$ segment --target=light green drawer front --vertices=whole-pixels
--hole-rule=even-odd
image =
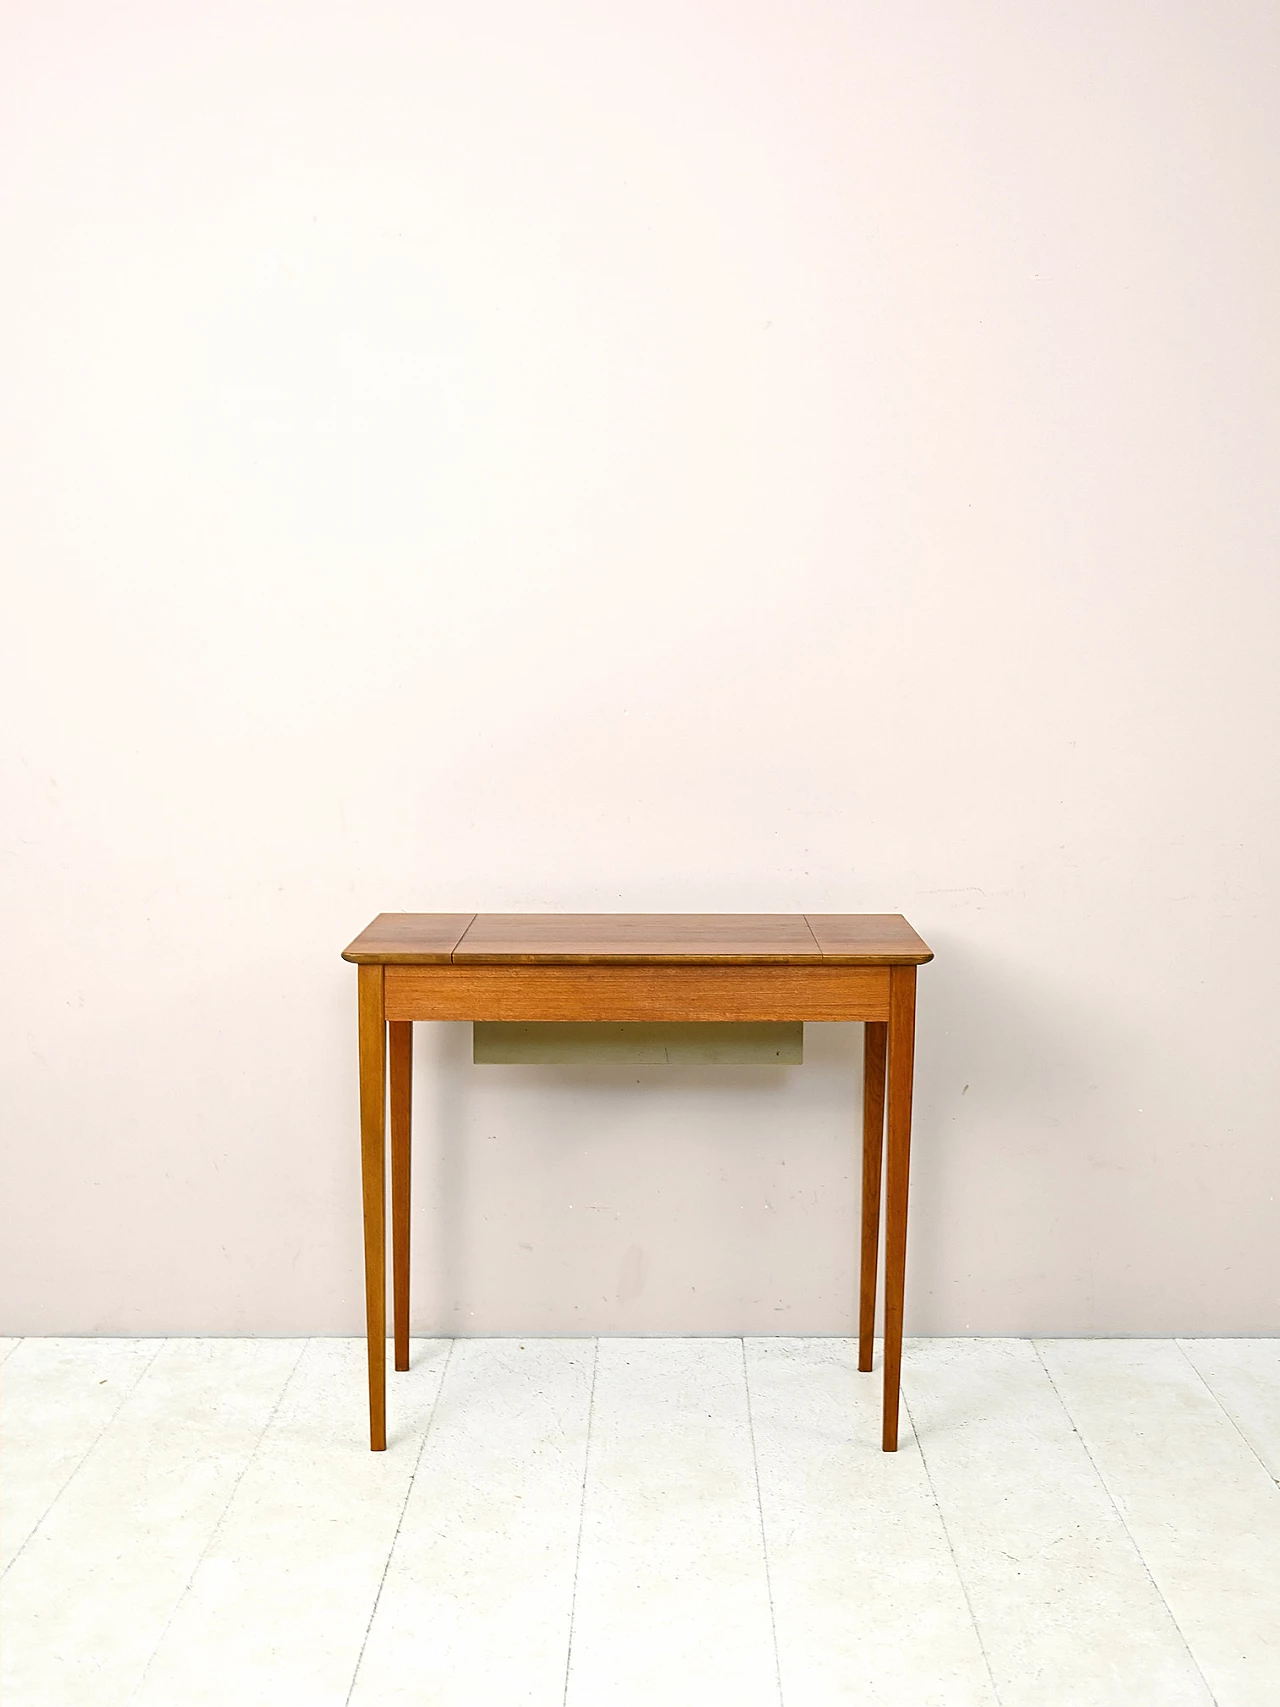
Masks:
[[[715,1023],[708,1022],[626,1023],[507,1022],[478,1020],[473,1026],[473,1061],[478,1064],[769,1065],[797,1065],[803,1062],[803,1022]]]

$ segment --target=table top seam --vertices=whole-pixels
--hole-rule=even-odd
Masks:
[[[800,916],[804,922],[805,928],[808,933],[820,960],[825,960],[826,956],[818,941],[809,919],[809,915],[801,914]]]
[[[467,924],[449,952],[448,964],[456,964],[457,953],[463,942],[480,915],[477,911],[470,916]]]

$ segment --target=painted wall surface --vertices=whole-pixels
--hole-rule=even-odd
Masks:
[[[8,1332],[359,1332],[362,1323],[353,974],[338,952],[377,910],[902,910],[937,950],[922,976],[908,1304],[909,1332],[1250,1332],[1280,1329],[1276,729],[1280,11],[1270,4],[659,1],[180,5],[5,2],[0,9],[0,503],[3,925],[0,1329]],[[811,1026],[802,1068],[476,1068],[466,1027],[419,1028],[414,1270],[417,1330],[849,1331],[853,1318],[860,1032]]]

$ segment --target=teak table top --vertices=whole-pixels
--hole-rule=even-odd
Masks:
[[[343,952],[343,959],[359,964],[407,965],[454,964],[592,964],[919,965],[933,959],[932,952],[901,915],[674,914],[383,914],[379,915]]]

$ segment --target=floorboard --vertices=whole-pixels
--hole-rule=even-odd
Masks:
[[[1213,1707],[1206,1684],[1032,1344],[1024,1339],[928,1339],[909,1343],[904,1358],[904,1391],[928,1471],[1003,1707],[1130,1707],[1144,1699],[1168,1707]]]
[[[1280,1490],[1174,1341],[1039,1341],[1041,1355],[1078,1431],[1203,1674],[1218,1707],[1275,1707],[1280,1693]]]
[[[857,1341],[838,1339],[748,1339],[745,1349],[784,1702],[824,1707],[873,1701],[891,1707],[992,1707],[996,1699],[961,1581],[910,1426],[902,1427],[898,1453],[883,1454],[880,1443],[880,1374],[857,1371]]]
[[[268,1423],[302,1350],[303,1341],[176,1340],[142,1342],[152,1359],[4,1576],[5,1622],[0,1698],[9,1707],[120,1707],[135,1689]]]
[[[395,1377],[394,1425],[384,1454],[368,1451],[365,1402],[366,1355],[363,1343],[347,1339],[309,1340],[274,1416],[265,1431],[152,1657],[131,1707],[272,1707],[293,1700],[319,1707],[345,1703],[437,1393],[451,1342],[433,1339],[413,1344],[412,1369]]]
[[[1196,1339],[1178,1341],[1180,1348],[1273,1479],[1280,1481],[1280,1337],[1254,1340]]]
[[[164,1342],[155,1340],[31,1338],[5,1362],[0,1388],[0,1430],[5,1456],[3,1511],[0,1521],[0,1569],[7,1570],[70,1481]]]
[[[611,1339],[599,1340],[566,1707],[653,1707],[698,1707],[721,1701],[740,1707],[779,1707],[776,1662],[740,1339]]]
[[[456,1341],[393,1551],[350,1699],[353,1707],[421,1707],[421,1703],[517,1702],[535,1707],[559,1707],[563,1700],[595,1348],[591,1340],[486,1340]]]

